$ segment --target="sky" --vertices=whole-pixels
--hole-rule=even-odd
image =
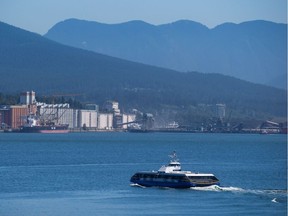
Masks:
[[[23,29],[43,35],[56,23],[70,18],[74,18],[112,24],[125,22],[133,20],[141,20],[156,25],[170,23],[179,20],[186,19],[198,22],[211,28],[223,23],[229,22],[238,23],[254,20],[265,20],[280,23],[287,23],[287,0],[0,0],[0,21],[19,27]]]

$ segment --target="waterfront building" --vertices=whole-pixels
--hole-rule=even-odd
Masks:
[[[98,116],[98,129],[103,130],[112,130],[113,128],[113,114],[111,113],[99,113]]]
[[[68,124],[70,129],[78,126],[77,121],[77,115],[78,117],[77,110],[76,110],[68,108],[71,106],[67,103],[61,104],[51,104],[41,103],[37,103],[37,115],[38,113],[43,122],[54,122],[57,124]]]
[[[29,91],[25,92],[22,92],[20,95],[20,104],[28,105],[35,104],[36,102],[36,96],[34,91],[29,92]]]
[[[0,109],[0,123],[1,127],[0,125],[1,129],[11,128],[10,127],[12,126],[7,124],[9,119],[9,107],[7,106],[1,106]]]
[[[0,124],[1,128],[5,128],[18,129],[26,123],[28,115],[36,115],[43,124],[48,124],[52,122],[56,124],[68,124],[70,129],[82,128],[100,130],[127,129],[128,125],[136,120],[136,114],[120,114],[119,103],[115,101],[106,101],[103,107],[103,112],[99,113],[99,106],[95,104],[86,104],[84,109],[71,109],[69,103],[55,104],[48,104],[36,101],[36,95],[34,91],[22,92],[20,96],[20,105],[4,106],[0,107]]]
[[[11,105],[13,106],[9,106],[8,115],[8,117],[7,122],[5,122],[11,129],[15,129],[19,128],[26,123],[26,118],[29,113],[29,110],[28,105]]]
[[[99,112],[99,106],[96,104],[86,104],[85,107],[86,110],[94,110],[98,112]]]
[[[106,101],[103,106],[103,111],[106,112],[110,112],[114,114],[115,115],[120,115],[119,103],[115,101]]]
[[[79,128],[83,128],[96,129],[98,125],[97,124],[97,118],[98,120],[97,111],[95,110],[79,110],[78,115],[79,122],[78,126]]]
[[[122,127],[123,129],[127,129],[129,125],[135,122],[136,118],[136,114],[122,114]]]

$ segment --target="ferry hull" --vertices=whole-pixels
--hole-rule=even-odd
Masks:
[[[180,183],[164,182],[147,181],[131,181],[132,183],[140,185],[146,187],[161,187],[176,188],[180,188],[178,189],[183,188],[183,189],[186,188],[194,187],[189,183]]]
[[[184,188],[199,187],[205,187],[213,185],[220,185],[218,181],[218,183],[200,183],[182,182],[174,182],[176,183],[170,182],[161,182],[149,181],[131,180],[132,183],[140,185],[146,187],[164,187],[173,188],[177,188],[182,189],[180,188],[186,189]]]
[[[140,173],[136,173],[131,177],[130,182],[143,186],[148,187],[159,187],[180,188],[202,187],[204,187],[214,185],[220,185],[220,183],[218,179],[213,175],[208,176],[203,174],[203,176],[191,176],[186,176],[186,174],[165,173],[153,172],[138,172]]]

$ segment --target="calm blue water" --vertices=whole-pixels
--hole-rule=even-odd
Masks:
[[[0,133],[0,216],[34,216],[55,216],[125,215],[246,215],[287,215],[287,149],[286,136],[282,135],[195,134],[179,134],[157,133],[140,134],[126,133],[82,133],[60,134],[12,134]],[[175,149],[182,163],[182,170],[214,173],[221,181],[221,188],[212,187],[191,189],[175,189],[143,188],[130,185],[129,179],[136,171],[147,170],[156,170],[170,160],[167,156]]]

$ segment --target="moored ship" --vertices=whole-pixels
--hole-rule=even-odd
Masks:
[[[138,172],[133,175],[130,180],[132,183],[147,187],[155,186],[158,187],[183,188],[198,187],[202,187],[214,185],[219,185],[220,183],[218,179],[212,174],[206,173],[196,173],[189,171],[181,171],[181,165],[179,161],[175,152],[172,153],[174,154],[170,155],[171,159],[170,163],[161,167],[158,171],[144,171]]]
[[[69,131],[68,126],[70,125],[66,124],[55,124],[54,122],[44,123],[41,124],[39,119],[35,116],[33,115],[29,115],[31,116],[27,116],[27,122],[21,127],[19,132],[28,133],[68,133]]]

